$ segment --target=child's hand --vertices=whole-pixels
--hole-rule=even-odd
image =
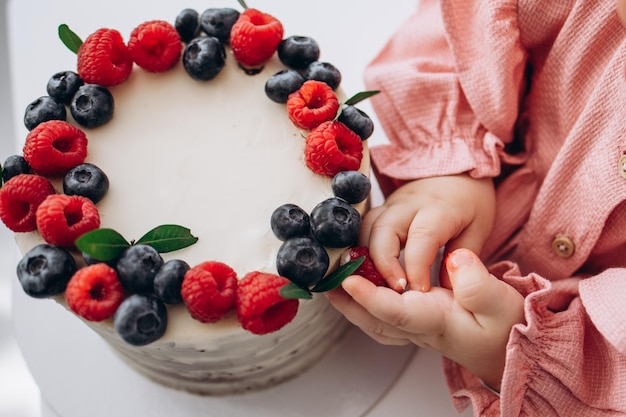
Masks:
[[[491,230],[495,209],[495,193],[491,179],[474,179],[466,175],[453,176],[426,178],[410,182],[399,188],[387,198],[382,206],[374,208],[364,216],[360,240],[361,245],[368,246],[373,262],[391,287],[397,291],[403,291],[408,282],[410,289],[428,291],[430,287],[430,268],[436,258],[439,249],[445,245],[446,253],[462,246],[478,253]],[[400,252],[404,248],[404,269],[399,260]],[[447,279],[441,285],[448,287]]]
[[[492,388],[499,390],[505,361],[505,350],[510,331],[513,325],[524,321],[523,306],[523,296],[512,287],[490,274],[476,255],[465,249],[457,249],[446,258],[446,266],[453,290],[437,287],[428,292],[410,291],[401,294],[384,287],[378,287],[360,276],[348,277],[342,284],[343,290],[337,289],[327,294],[332,304],[353,323],[374,339],[383,344],[396,345],[411,343],[424,347],[431,347],[466,368]]]

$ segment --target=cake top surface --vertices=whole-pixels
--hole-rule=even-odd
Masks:
[[[294,204],[309,212],[317,205],[333,195],[330,176],[313,172],[305,157],[310,129],[295,125],[286,105],[270,100],[264,92],[267,80],[286,67],[274,52],[252,71],[244,70],[239,59],[234,57],[235,49],[227,45],[225,49],[225,67],[209,80],[199,81],[190,77],[188,67],[179,59],[166,71],[156,74],[134,65],[124,82],[107,85],[115,104],[114,117],[99,127],[81,127],[88,139],[88,153],[84,161],[99,166],[108,176],[111,186],[104,198],[98,202],[99,227],[118,230],[131,244],[152,228],[164,224],[183,225],[199,238],[195,244],[163,256],[165,260],[179,258],[194,266],[206,261],[217,261],[230,266],[240,278],[253,271],[276,273],[276,255],[283,243],[273,233],[269,225],[272,212],[282,204]],[[41,242],[43,233],[34,232],[18,234],[17,239],[23,253]],[[369,160],[366,146],[363,158],[353,169],[369,172]],[[329,251],[331,267],[335,265],[342,247]],[[50,178],[58,193],[62,192],[61,179]],[[30,137],[38,128],[32,130],[27,139],[23,154],[27,158]],[[78,50],[78,67],[80,72],[83,44]],[[346,98],[340,88],[336,94],[341,101]],[[336,124],[334,111],[326,120]],[[358,202],[358,208],[363,211],[366,202]],[[75,124],[76,120],[68,114],[68,121]],[[342,144],[337,141],[339,153],[343,152]]]
[[[187,227],[200,240],[184,250],[163,255],[168,258],[182,257],[191,265],[207,260],[218,260],[234,267],[241,276],[253,270],[275,272],[275,253],[281,242],[272,234],[269,221],[272,211],[283,203],[294,203],[309,211],[325,198],[332,196],[331,179],[311,172],[303,162],[304,132],[289,121],[284,105],[270,101],[263,92],[265,82],[269,76],[283,68],[274,57],[258,75],[248,75],[238,67],[232,56],[228,56],[224,70],[214,80],[200,83],[188,77],[180,63],[164,74],[151,74],[137,67],[124,84],[111,88],[116,107],[113,119],[104,126],[85,130],[89,141],[89,152],[86,161],[103,168],[111,183],[107,196],[98,204],[102,226],[117,230],[128,240],[136,240],[155,226],[163,224],[177,224]],[[28,246],[41,237],[34,233],[18,237]]]

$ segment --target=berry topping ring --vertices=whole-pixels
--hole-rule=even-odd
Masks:
[[[336,92],[342,76],[330,63],[320,62],[320,47],[314,39],[304,36],[285,36],[281,21],[259,10],[245,7],[242,12],[229,8],[212,8],[200,13],[184,8],[172,24],[156,19],[136,26],[126,41],[118,29],[100,28],[82,40],[65,25],[58,27],[62,41],[76,54],[76,71],[61,71],[52,75],[46,86],[47,95],[34,100],[25,111],[24,122],[28,131],[22,155],[12,155],[4,161],[0,194],[0,220],[15,233],[37,231],[45,242],[28,252],[18,266],[18,276],[25,291],[34,297],[53,297],[63,294],[69,308],[87,321],[101,321],[113,317],[115,330],[126,343],[140,346],[154,342],[166,332],[169,305],[183,304],[191,317],[203,323],[214,323],[229,315],[236,317],[242,328],[256,335],[277,331],[293,320],[298,310],[299,298],[310,298],[311,293],[333,289],[364,260],[365,256],[352,259],[353,264],[328,275],[331,266],[327,248],[344,248],[356,245],[361,219],[359,211],[352,206],[365,202],[370,190],[369,178],[358,171],[362,164],[364,143],[374,129],[370,118],[354,105],[376,92],[360,93],[341,104]],[[267,223],[281,244],[276,257],[277,274],[261,271],[245,272],[241,278],[231,266],[219,261],[206,261],[193,266],[178,258],[165,261],[161,254],[185,248],[199,241],[187,228],[173,224],[159,225],[136,240],[129,241],[114,229],[101,227],[100,203],[109,194],[109,177],[102,168],[89,161],[90,133],[112,121],[116,107],[114,90],[132,78],[134,70],[163,74],[180,65],[194,82],[217,81],[229,59],[235,59],[239,70],[251,77],[258,75],[272,58],[285,67],[268,77],[264,85],[268,106],[283,104],[285,120],[298,130],[304,165],[313,173],[332,183],[332,197],[320,202],[310,213],[288,201],[276,209]]]

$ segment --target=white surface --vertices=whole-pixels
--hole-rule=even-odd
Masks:
[[[17,251],[11,233],[0,223],[0,416],[7,417],[34,417],[39,415],[39,390],[28,370],[25,362],[18,346],[11,317],[11,288],[15,280],[14,267],[18,259]],[[10,90],[7,29],[6,18],[6,0],[0,0],[0,164],[8,155],[16,153],[12,125],[13,121]]]
[[[447,395],[442,394],[444,383],[440,370],[440,358],[434,352],[425,350],[418,350],[411,361],[394,386],[388,393],[365,417],[445,417],[449,416],[468,417],[472,415],[468,410],[460,414],[455,413],[451,408]],[[47,402],[42,401],[41,417],[61,417]],[[336,417],[336,414],[330,414],[326,417]],[[216,417],[209,413],[206,417]],[[423,375],[417,379],[416,375]],[[246,415],[239,415],[236,417],[243,417]]]
[[[13,119],[18,142],[22,142],[26,132],[21,122],[23,110],[30,101],[42,94],[49,74],[33,63],[33,53],[48,68],[60,69],[74,68],[74,58],[59,41],[56,48],[41,47],[43,37],[55,37],[57,24],[67,23],[80,34],[88,34],[99,26],[110,25],[127,34],[137,24],[152,18],[173,19],[182,7],[195,7],[199,12],[212,5],[238,7],[235,0],[218,0],[213,2],[189,1],[183,6],[168,2],[124,2],[117,0],[96,3],[77,0],[54,1],[11,0],[8,8],[14,112]],[[344,75],[343,87],[348,95],[362,90],[362,71],[397,26],[415,8],[415,0],[395,0],[392,7],[383,7],[381,2],[365,2],[354,0],[340,2],[328,0],[279,2],[270,0],[248,1],[248,5],[271,13],[284,20],[302,22],[296,29],[285,24],[286,34],[304,34],[314,37],[322,46],[322,58],[336,65]],[[61,369],[79,377],[68,385],[61,383],[54,389],[43,384],[42,416],[57,417],[56,410],[62,400],[72,397],[78,400],[89,394],[85,390],[99,383],[116,384],[121,381],[111,380],[96,381],[103,375],[81,374],[80,359],[97,362],[100,358],[87,356],[106,347],[77,320],[50,302],[29,299],[16,288],[13,304],[18,333],[28,363],[45,373]],[[371,416],[452,416],[457,414],[453,411],[441,372],[440,356],[433,352],[419,349],[390,392],[366,415]],[[122,405],[132,403],[139,394],[154,399],[154,408],[142,415],[169,415],[176,409],[176,416],[189,403],[170,391],[132,385],[122,381],[127,390],[112,401]],[[74,362],[71,357],[63,363],[55,363],[62,357],[49,355],[46,348],[61,341],[41,340],[37,328],[70,329],[79,325],[76,331],[63,334],[63,342],[85,347],[95,344],[94,350],[83,349],[83,357]],[[245,406],[232,415],[256,415],[264,404],[274,405],[282,400],[269,393],[258,401],[243,402]],[[348,364],[338,362],[336,367],[327,370],[317,383],[323,386],[350,369]],[[337,389],[333,395],[342,396],[346,405],[363,393]],[[2,262],[2,276],[14,281],[14,261]],[[26,383],[22,385],[31,397],[24,403],[24,410],[29,410],[28,402],[37,404],[36,391]],[[104,364],[116,369],[116,358],[104,354]],[[382,130],[378,130],[370,140],[371,145],[384,140]],[[27,417],[21,410],[6,413],[0,407],[0,415]],[[366,338],[362,340],[367,349],[375,351],[379,348]],[[39,375],[37,370],[34,377],[40,382],[52,378],[51,374]],[[52,307],[55,313],[34,316],[34,311],[45,311]],[[97,407],[107,410],[111,401],[97,402]],[[94,415],[91,407],[77,416]],[[214,410],[207,416],[221,416],[220,410]],[[115,411],[115,416],[138,415]],[[0,371],[1,378],[7,374],[4,367]],[[373,115],[364,102],[363,109]],[[327,401],[322,396],[315,403]],[[351,334],[357,340],[361,340],[358,334]],[[17,378],[11,374],[9,383]],[[295,415],[290,412],[276,415]],[[379,375],[388,376],[384,370]],[[140,378],[133,374],[128,378]]]

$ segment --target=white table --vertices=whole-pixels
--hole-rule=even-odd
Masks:
[[[185,402],[179,394],[171,395],[160,387],[144,383],[140,376],[125,367],[92,332],[77,319],[52,302],[28,298],[16,285],[13,291],[14,318],[19,341],[32,374],[42,389],[42,417],[70,417],[95,416],[94,407],[107,409],[105,404],[95,404],[90,389],[118,384],[132,384],[137,380],[136,390],[130,389],[114,398],[107,398],[105,402],[114,402],[131,407],[137,393],[154,398],[154,407],[150,414],[157,417],[172,409],[179,415],[193,415],[190,404],[195,404],[196,409],[206,405],[196,399]],[[12,78],[15,128],[20,145],[26,132],[22,122],[23,110],[30,101],[43,94],[47,75],[62,69],[74,68],[74,58],[55,37],[58,24],[67,23],[79,33],[86,34],[103,25],[110,25],[127,34],[137,23],[155,18],[172,20],[183,7],[192,7],[200,12],[209,6],[238,7],[236,0],[188,0],[183,6],[164,1],[138,2],[111,0],[96,3],[77,0],[9,0],[7,14]],[[248,5],[274,14],[283,20],[287,34],[303,34],[315,37],[322,49],[322,59],[330,61],[339,68],[344,76],[342,86],[348,95],[363,90],[362,71],[393,31],[414,9],[416,0],[396,0],[391,3],[376,2],[316,0],[280,2],[265,0],[248,0]],[[363,373],[371,379],[360,381],[355,392],[336,392],[348,403],[366,392],[373,392],[372,407],[365,414],[370,417],[395,416],[455,416],[442,374],[440,356],[432,351],[381,347],[354,329],[349,334],[346,343],[374,354],[396,354],[400,357],[386,369],[380,361],[373,361],[380,367]],[[345,347],[339,349],[331,364],[320,364],[323,374],[314,368],[305,378],[318,378],[321,385],[340,378],[342,360],[351,356],[341,352]],[[219,404],[208,416],[259,415]],[[242,402],[257,410],[276,401],[270,392]],[[101,374],[89,373],[94,360],[107,370]],[[382,130],[378,129],[369,144],[384,142]],[[62,350],[64,346],[80,348],[70,354]],[[289,22],[300,22],[297,29],[289,26]],[[366,102],[362,107],[373,116]],[[74,405],[68,406],[68,398],[73,398]],[[380,194],[375,194],[374,201],[380,201]],[[278,415],[293,416],[290,411]]]

